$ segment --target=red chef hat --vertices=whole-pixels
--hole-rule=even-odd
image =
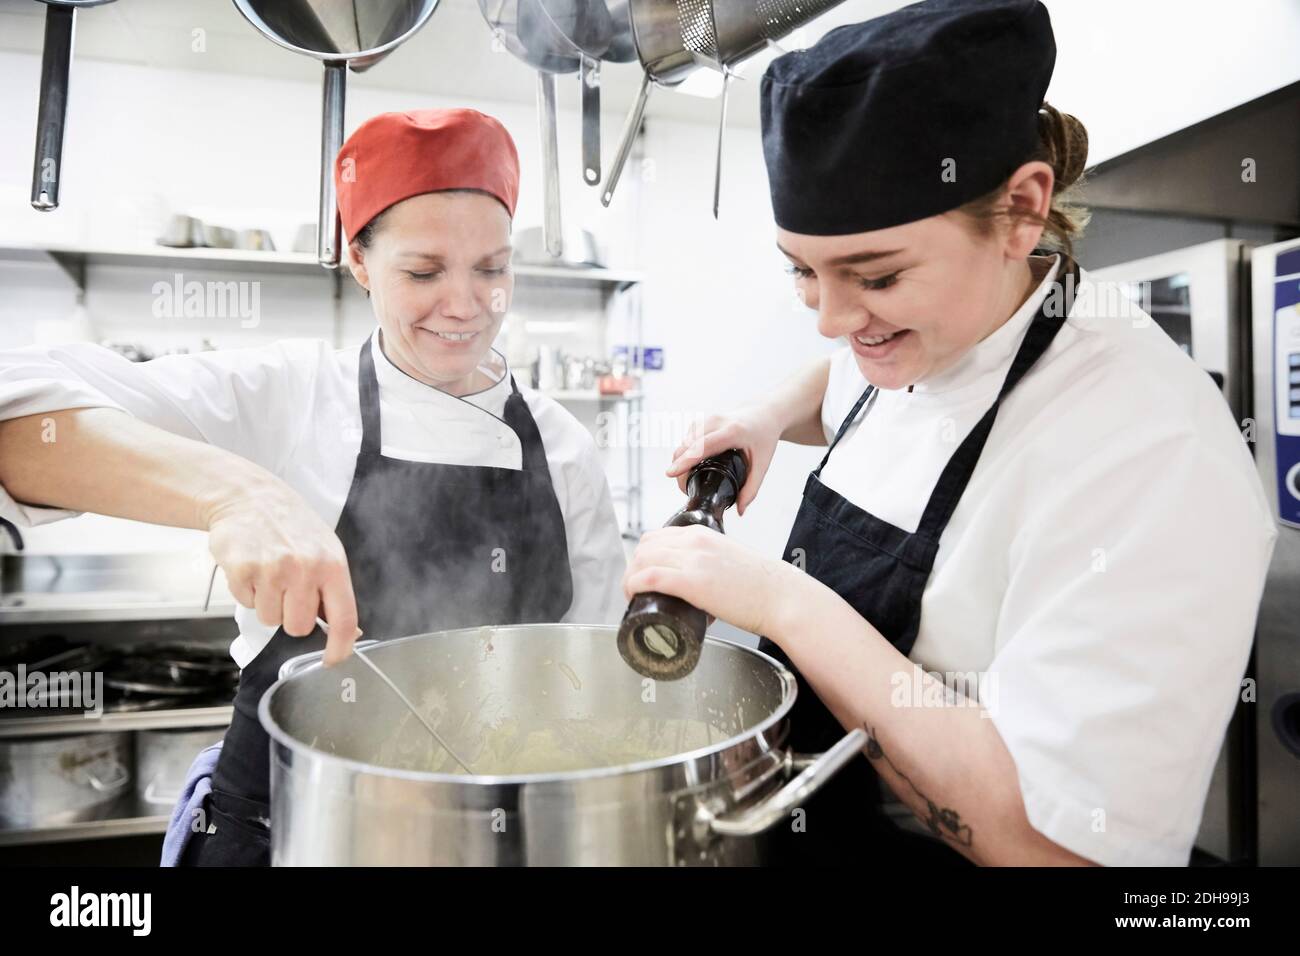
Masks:
[[[338,207],[345,235],[351,240],[380,212],[401,200],[424,193],[453,189],[478,189],[497,197],[513,218],[518,195],[519,161],[514,141],[499,120],[474,110],[460,108],[381,113],[362,124],[342,145],[334,165]]]

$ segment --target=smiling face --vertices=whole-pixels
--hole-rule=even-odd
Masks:
[[[1006,322],[1034,288],[1027,258],[1040,238],[1042,226],[1024,222],[981,234],[961,212],[954,211],[894,227],[843,236],[809,236],[778,230],[778,245],[789,261],[801,299],[818,313],[818,332],[829,338],[845,338],[865,379],[881,389],[900,389],[937,375],[954,365],[967,351]],[[1008,201],[1045,214],[1051,201],[1052,171],[1044,163],[1030,163],[1018,170],[1008,185]]]
[[[492,384],[477,371],[499,332],[513,294],[509,215],[499,201],[488,195],[466,192],[438,192],[414,196],[389,207],[378,222],[369,245],[363,248],[355,239],[350,245],[350,267],[358,282],[369,290],[373,309],[383,334],[384,352],[393,364],[412,377],[454,395],[464,395]]]

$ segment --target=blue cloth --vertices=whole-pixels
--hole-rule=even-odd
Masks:
[[[173,812],[164,838],[160,865],[164,867],[177,867],[193,831],[192,826],[198,810],[211,790],[211,776],[215,770],[224,741],[219,741],[200,752],[192,763]]]

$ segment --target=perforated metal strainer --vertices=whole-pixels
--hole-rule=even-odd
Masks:
[[[839,4],[843,0],[629,0],[629,11],[637,52],[645,71],[638,96],[624,126],[622,141],[601,200],[608,207],[641,122],[652,82],[665,86],[676,85],[701,66],[717,70],[723,74],[719,131],[715,169],[714,216],[718,216],[720,193],[722,149],[730,78],[736,65]]]
[[[793,32],[839,4],[844,0],[744,0],[737,2],[730,0],[713,0],[713,14],[719,58],[724,66],[734,66],[765,47],[773,45]]]

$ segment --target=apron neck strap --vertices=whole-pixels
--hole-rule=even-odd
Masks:
[[[867,402],[876,391],[875,386],[870,384],[856,402],[847,416],[842,423],[833,439],[830,443],[824,456],[813,474],[819,477],[832,452],[850,428]]]
[[[358,374],[359,400],[362,423],[361,457],[378,458],[382,447],[380,427],[380,414],[379,391],[372,350],[376,345],[375,339],[370,339],[361,348]]]
[[[549,475],[549,467],[544,446],[539,429],[525,399],[511,373],[511,385],[512,391],[506,402],[504,420],[518,436],[521,444],[523,470]]]

